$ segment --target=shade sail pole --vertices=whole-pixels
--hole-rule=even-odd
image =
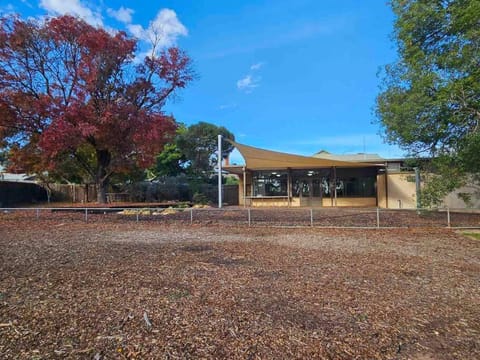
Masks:
[[[244,209],[246,206],[246,188],[247,190],[246,183],[246,169],[244,165],[243,170],[243,197]]]
[[[222,208],[222,135],[218,135],[218,208]]]

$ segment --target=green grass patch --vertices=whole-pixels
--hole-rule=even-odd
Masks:
[[[463,232],[463,235],[470,237],[477,240],[480,240],[480,233]]]

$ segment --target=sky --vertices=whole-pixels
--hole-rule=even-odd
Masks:
[[[174,1],[98,0],[1,0],[0,13],[16,13],[25,18],[51,16],[67,13],[81,17],[91,24],[111,30],[122,30],[139,39],[139,57],[150,50],[148,40],[154,30],[161,35],[160,44],[165,47],[176,45],[186,51],[193,61],[197,79],[179,93],[177,98],[166,106],[165,111],[174,115],[177,121],[190,125],[202,121],[224,126],[234,134],[238,142],[255,147],[309,156],[321,150],[337,154],[376,153],[387,158],[401,157],[404,153],[398,148],[384,143],[374,113],[375,99],[379,91],[380,78],[376,75],[382,67],[396,59],[396,50],[391,38],[394,16],[386,1],[378,0],[228,0],[178,0]],[[243,164],[241,156],[235,151],[230,158],[232,163]]]

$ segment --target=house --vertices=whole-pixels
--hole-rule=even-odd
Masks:
[[[36,178],[34,175],[30,175],[23,173],[11,173],[7,172],[5,168],[1,165],[0,166],[0,181],[17,182],[26,182],[30,183],[35,182]]]
[[[309,157],[267,150],[232,142],[245,160],[245,165],[241,166],[228,165],[223,168],[230,173],[238,175],[240,180],[239,189],[239,205],[256,207],[266,206],[315,207],[335,207],[339,206],[397,208],[413,208],[417,207],[416,194],[419,184],[415,182],[415,170],[406,168],[404,159],[385,159],[375,154],[335,155],[322,151]]]

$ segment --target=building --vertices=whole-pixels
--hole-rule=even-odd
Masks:
[[[245,160],[245,166],[225,166],[225,170],[239,176],[239,204],[252,207],[271,206],[310,207],[335,207],[339,206],[397,208],[413,208],[417,207],[415,174],[413,169],[404,168],[404,159],[384,159],[375,154],[335,155],[322,151],[310,157],[271,151],[232,142]]]

